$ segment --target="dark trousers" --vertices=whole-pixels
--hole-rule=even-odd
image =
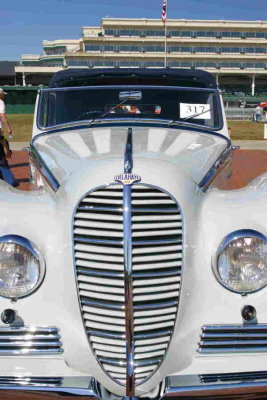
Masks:
[[[3,160],[0,160],[0,178],[14,187],[18,186],[18,182],[16,181],[14,177],[6,160],[5,159],[1,159]]]

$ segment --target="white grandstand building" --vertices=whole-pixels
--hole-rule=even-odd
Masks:
[[[172,19],[167,21],[167,68],[200,68],[211,72],[216,78],[221,88],[227,93],[232,94],[261,95],[267,93],[267,21],[241,21]],[[87,26],[82,28],[81,38],[73,40],[68,39],[64,40],[43,41],[43,53],[36,55],[28,54],[22,55],[21,64],[15,67],[16,74],[21,76],[24,85],[41,83],[46,84],[53,73],[63,68],[115,68],[132,67],[137,68],[164,67],[165,55],[165,35],[164,26],[160,19],[141,19],[103,18],[100,27]]]

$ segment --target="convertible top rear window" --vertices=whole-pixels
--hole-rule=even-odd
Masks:
[[[86,87],[55,89],[46,89],[41,91],[41,97],[39,105],[39,112],[38,125],[42,128],[88,120],[121,119],[129,118],[179,121],[211,128],[216,129],[220,128],[221,114],[220,103],[218,97],[218,91],[213,89],[191,88],[156,87],[134,86],[112,86],[110,87]],[[128,90],[130,96],[125,96],[125,90]],[[130,94],[134,92],[134,97]],[[137,98],[135,95],[138,92]]]

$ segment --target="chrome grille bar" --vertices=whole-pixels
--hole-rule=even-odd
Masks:
[[[135,380],[134,373],[134,326],[133,303],[133,293],[132,270],[132,238],[131,205],[131,192],[132,190],[131,185],[124,185],[123,190],[123,223],[124,245],[124,274],[125,296],[125,323],[126,345],[126,395],[129,397],[133,397],[135,392],[134,387]],[[131,165],[130,161],[128,165]]]
[[[213,354],[220,353],[230,353],[237,352],[235,353],[248,352],[267,352],[267,324],[254,324],[252,325],[209,325],[203,326],[199,343],[198,344],[198,352],[203,353],[209,353]]]
[[[27,355],[50,354],[61,354],[63,351],[61,337],[57,328],[55,327],[45,327],[26,326],[22,327],[0,327],[0,356],[11,355]]]
[[[135,393],[135,382],[134,359],[134,324],[133,301],[132,263],[132,213],[131,209],[132,205],[132,186],[129,184],[123,186],[123,231],[124,253],[124,275],[125,297],[125,324],[126,346],[126,397],[133,397]],[[131,173],[133,168],[132,145],[132,128],[129,128],[128,131],[124,162],[124,173]]]

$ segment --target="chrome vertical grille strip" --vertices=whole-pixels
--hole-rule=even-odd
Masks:
[[[132,188],[130,184],[128,184],[123,186],[123,232],[124,254],[124,274],[125,296],[125,318],[126,352],[126,396],[133,397],[135,393],[134,362],[134,326],[133,303],[133,293],[132,270],[132,219],[131,202],[132,204],[131,194]],[[124,161],[124,173],[131,173],[133,165],[132,148],[132,128],[128,128],[127,142],[126,145]]]
[[[124,273],[125,295],[125,324],[126,346],[126,393],[128,397],[134,396],[134,327],[133,304],[133,294],[132,271],[132,248],[131,213],[131,185],[125,185],[123,188],[123,220],[124,242]]]

